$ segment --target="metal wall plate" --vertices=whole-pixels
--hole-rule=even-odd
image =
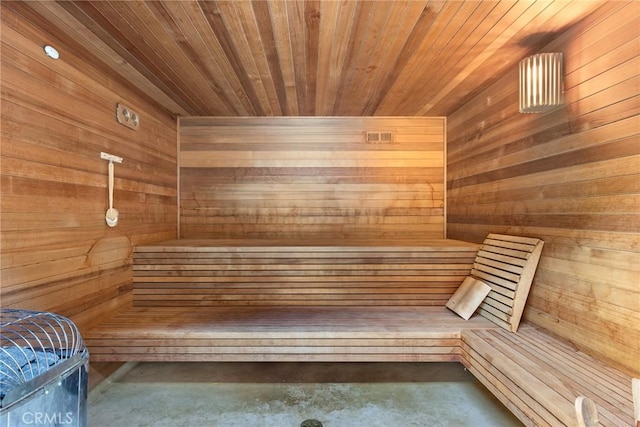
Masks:
[[[118,122],[134,130],[138,130],[140,119],[138,113],[132,110],[128,107],[122,104],[118,103],[116,111],[116,117]]]

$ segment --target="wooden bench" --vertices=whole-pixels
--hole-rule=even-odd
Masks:
[[[524,324],[516,334],[500,329],[465,329],[462,334],[462,362],[472,374],[527,426],[577,426],[575,399],[585,395],[597,404],[599,423],[604,426],[634,426],[633,402],[631,392],[631,376],[613,368],[580,351],[565,341],[558,339],[531,325]]]
[[[498,327],[479,315],[467,322],[442,307],[279,307],[203,307],[191,308],[169,307],[134,307],[115,316],[86,334],[85,339],[94,361],[297,361],[349,362],[435,361],[461,362],[461,333],[464,327],[493,328]]]
[[[173,306],[177,307],[218,306],[411,306],[443,305],[470,271],[478,249],[477,244],[445,239],[421,241],[388,240],[383,243],[367,241],[327,241],[234,239],[230,240],[177,240],[136,247],[133,256],[134,306]]]
[[[313,243],[226,241],[189,241],[175,241],[137,248],[134,257],[134,305],[83,334],[94,361],[311,361],[344,362],[436,361],[461,362],[526,425],[577,425],[573,404],[579,394],[593,399],[599,407],[601,425],[632,425],[631,378],[525,323],[517,331],[533,275],[541,250],[540,240],[491,234],[482,246],[452,241],[436,241],[426,244],[388,243],[380,248],[364,242],[341,242],[341,246]],[[461,281],[469,274],[489,284],[493,289],[477,313],[467,322],[443,306]]]

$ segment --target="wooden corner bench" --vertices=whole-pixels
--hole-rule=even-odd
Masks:
[[[465,329],[462,334],[462,362],[471,373],[527,426],[577,426],[575,399],[585,395],[597,404],[600,424],[604,426],[633,426],[633,403],[631,393],[631,376],[613,368],[580,351],[566,341],[556,338],[526,322],[516,334],[500,329]]]
[[[424,242],[386,242],[382,247],[368,242],[341,242],[340,246],[325,242],[174,241],[136,248],[134,259],[134,305],[83,334],[93,361],[326,361],[331,362],[382,361],[445,361],[462,363],[527,426],[577,425],[572,403],[582,394],[594,400],[598,406],[602,426],[632,425],[631,377],[598,361],[525,322],[519,327],[525,298],[515,292],[523,282],[527,293],[535,268],[527,268],[529,257],[537,262],[541,248],[535,239],[493,235],[482,245],[447,240]],[[492,285],[490,296],[468,322],[443,306],[464,278],[470,274]]]

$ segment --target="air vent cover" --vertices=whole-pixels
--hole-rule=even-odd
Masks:
[[[386,144],[393,143],[394,137],[393,132],[389,131],[365,131],[365,142],[371,144]]]

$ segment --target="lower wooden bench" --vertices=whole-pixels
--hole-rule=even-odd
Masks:
[[[94,362],[156,361],[211,361],[436,362],[461,362],[527,426],[572,426],[578,424],[573,404],[578,396],[588,396],[598,407],[602,426],[628,426],[633,424],[631,377],[611,368],[570,346],[527,324],[518,327],[543,244],[536,238],[490,234],[481,246],[447,239],[425,242],[347,242],[289,242],[237,240],[229,241],[172,241],[136,248],[134,259],[134,305],[83,334]],[[467,322],[443,306],[468,274],[492,287],[476,315]]]
[[[598,406],[600,422],[602,426],[629,426],[633,424],[633,405],[631,395],[631,377],[608,366],[577,350],[566,342],[556,339],[526,323],[515,333],[508,332],[483,317],[476,315],[466,322],[444,307],[201,307],[190,308],[168,307],[134,307],[116,315],[93,329],[85,332],[84,337],[94,362],[121,361],[314,361],[337,362],[432,362],[437,361],[460,362],[527,426],[576,426],[574,400],[581,395],[591,398]]]
[[[134,307],[118,314],[84,334],[93,362],[118,361],[323,361],[327,362],[378,361],[461,361],[461,333],[464,328],[498,328],[480,315],[466,322],[443,307],[313,307],[283,306],[279,307]]]
[[[585,396],[596,402],[600,424],[604,426],[630,426],[634,424],[631,388],[631,377],[598,361],[567,343],[527,324],[515,334],[500,329],[464,330],[462,334],[463,352],[462,362],[470,372],[527,426],[572,426],[577,425],[574,403],[578,396]]]

